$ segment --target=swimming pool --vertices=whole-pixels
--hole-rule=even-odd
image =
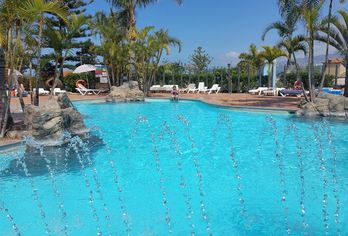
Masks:
[[[166,100],[149,100],[144,103],[108,104],[96,101],[74,103],[78,110],[85,116],[87,125],[95,136],[86,144],[73,137],[69,146],[60,149],[31,152],[21,149],[7,153],[0,153],[0,189],[0,210],[1,214],[0,231],[2,235],[103,235],[284,235],[290,233],[294,235],[325,235],[348,234],[348,125],[344,122],[339,122],[322,119],[308,120],[297,118],[285,112],[231,110],[192,101],[170,102]]]

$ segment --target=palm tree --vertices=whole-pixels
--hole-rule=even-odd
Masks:
[[[251,44],[249,48],[249,52],[247,53],[241,53],[239,57],[241,65],[242,64],[247,64],[249,69],[250,67],[250,66],[257,70],[259,78],[259,84],[261,87],[261,83],[262,69],[264,64],[264,60],[257,49],[256,45],[252,44]]]
[[[286,78],[287,70],[292,64],[295,65],[296,70],[297,78],[299,78],[299,70],[296,57],[296,53],[300,51],[301,52],[303,52],[306,56],[307,52],[307,48],[304,42],[305,38],[302,36],[296,36],[296,37],[284,39],[277,44],[277,47],[281,48],[286,55],[287,61],[284,72],[284,79],[286,82]]]
[[[43,29],[47,19],[44,14],[52,14],[57,16],[63,20],[63,21],[67,22],[67,17],[68,13],[66,8],[62,6],[59,0],[48,1],[46,0],[26,0],[22,5],[20,9],[21,13],[27,17],[31,23],[38,27],[38,40],[37,38],[38,44],[37,56],[38,62],[38,68],[36,72],[36,90],[38,92],[39,86],[40,70],[41,66],[42,44]],[[36,99],[34,104],[37,106],[39,105],[39,96],[36,91]]]
[[[294,33],[297,29],[297,24],[300,18],[300,8],[298,4],[295,0],[279,0],[278,2],[280,14],[281,14],[282,20],[273,23],[268,26],[265,30],[262,36],[262,40],[264,40],[267,33],[271,30],[276,30],[281,38],[280,42],[277,46],[282,49],[284,49],[287,56],[287,61],[284,73],[284,80],[286,81],[287,70],[292,63],[292,59],[294,59],[294,63],[296,67],[297,77],[299,77],[298,66],[295,53],[298,51],[302,51],[306,52],[306,48],[302,41],[306,40],[301,36],[295,36],[294,38]]]
[[[23,40],[24,53],[24,57],[28,64],[29,70],[29,86],[30,96],[31,104],[35,103],[34,102],[34,99],[32,91],[33,91],[32,79],[33,71],[33,65],[32,61],[34,57],[37,53],[36,53],[38,48],[37,41],[32,36],[33,33],[29,30],[28,30],[26,35]]]
[[[153,33],[150,32],[155,28],[151,27],[145,27],[145,28],[136,32],[136,40],[130,44],[131,49],[134,53],[135,59],[135,67],[138,80],[139,84],[145,95],[148,95],[150,87],[158,70],[160,62],[164,53],[169,55],[171,51],[171,47],[178,47],[181,51],[181,42],[177,39],[169,35],[169,31],[162,29]]]
[[[275,47],[263,46],[264,51],[263,51],[260,53],[262,58],[264,58],[265,62],[266,60],[268,64],[268,86],[271,87],[272,87],[273,81],[273,74],[274,62],[277,58],[282,57],[287,55],[280,49],[281,48]]]
[[[292,8],[294,9],[291,9],[292,14],[283,16],[281,21],[279,21],[272,23],[268,26],[267,26],[262,35],[262,40],[265,40],[265,38],[268,32],[272,30],[276,30],[279,36],[284,39],[285,38],[291,38],[296,30],[297,28],[296,26],[298,22],[300,14],[297,8]],[[286,10],[289,11],[291,10]]]
[[[296,9],[298,9],[298,1],[300,0],[278,0],[278,3],[279,11],[282,17],[287,17],[293,14],[294,10],[297,11]]]
[[[320,16],[320,11],[323,5],[324,0],[302,0],[301,5],[301,15],[305,24],[307,32],[307,40],[309,48],[308,53],[309,53],[308,60],[308,81],[311,101],[315,100],[314,99],[314,90],[312,82],[313,81],[314,65],[314,36],[316,31],[319,24]]]
[[[319,33],[315,34],[315,39],[322,42],[329,42],[329,44],[340,52],[345,58],[346,68],[348,68],[348,13],[344,11],[337,11],[341,19],[334,17],[324,20],[319,28]],[[345,78],[345,89],[344,96],[348,98],[348,71]],[[329,23],[330,27],[326,24]]]
[[[329,51],[329,35],[327,35],[326,47],[325,62],[322,72],[322,76],[319,89],[322,89],[323,87],[326,76],[326,67],[328,63]],[[330,21],[331,17],[332,18],[333,0],[330,0],[329,6],[329,10],[328,17],[329,20],[327,24],[328,29],[330,32],[330,26],[331,28]],[[340,3],[342,4],[347,1],[345,0],[339,0]]]
[[[12,72],[18,65],[18,52],[20,51],[21,43],[23,21],[24,17],[20,15],[18,11],[18,6],[22,3],[18,0],[9,0],[0,2],[0,33],[1,37],[0,45],[2,49],[4,55],[5,63],[5,68],[8,68],[9,72],[9,77],[5,69],[5,75],[0,78],[0,82],[1,109],[1,118],[0,116],[1,124],[0,123],[1,129],[0,137],[4,137],[6,130],[11,124],[12,119],[10,111],[11,96],[9,96],[7,92],[12,88],[15,83],[15,77]]]
[[[308,52],[309,52],[308,61],[308,78],[309,88],[311,96],[311,100],[314,100],[314,95],[312,82],[314,67],[314,35],[316,30],[316,26],[318,25],[320,17],[320,11],[323,5],[324,0],[278,0],[279,9],[282,17],[286,19],[291,19],[295,14],[295,18],[300,17],[305,24],[307,32]]]
[[[126,67],[129,57],[129,48],[126,42],[126,29],[119,23],[118,18],[119,14],[112,11],[108,16],[103,13],[99,12],[96,15],[91,27],[94,31],[95,34],[99,35],[100,39],[100,46],[96,46],[95,49],[96,52],[103,57],[103,63],[107,66],[109,71],[110,71],[111,77],[110,85],[121,85],[121,75],[126,72]]]
[[[124,25],[127,29],[127,33],[128,37],[129,40],[133,40],[135,39],[136,17],[136,9],[140,7],[144,8],[153,3],[159,2],[157,1],[159,0],[106,0],[109,2],[115,7],[121,9],[120,16],[119,18],[121,19]],[[182,1],[183,0],[174,0],[181,5]]]
[[[50,97],[51,99],[54,94],[54,90],[59,82],[61,83],[59,79],[60,75],[63,70],[66,59],[71,53],[71,50],[73,46],[73,39],[76,34],[80,31],[83,26],[87,25],[88,19],[84,15],[80,15],[72,14],[69,18],[69,23],[64,31],[56,30],[50,26],[43,32],[44,38],[46,45],[49,45],[53,49],[52,56],[54,58],[55,68],[55,73],[52,87]]]

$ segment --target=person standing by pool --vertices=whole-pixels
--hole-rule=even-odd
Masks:
[[[172,101],[178,101],[179,99],[179,91],[175,85],[172,87],[171,96],[172,94]]]
[[[23,97],[27,97],[28,95],[28,93],[25,89],[24,85],[21,83],[18,88],[18,96],[21,96],[19,95],[21,92],[22,96]]]

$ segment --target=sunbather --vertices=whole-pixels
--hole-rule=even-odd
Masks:
[[[299,80],[298,78],[294,84],[294,89],[297,90],[302,90],[302,86],[303,84],[301,80],[300,82],[300,78]]]

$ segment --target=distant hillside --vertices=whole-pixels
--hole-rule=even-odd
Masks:
[[[319,55],[314,57],[314,64],[317,65],[322,65],[322,61],[323,63],[325,60],[325,55]],[[283,72],[284,68],[285,63],[286,65],[286,60],[284,59],[280,59],[277,64],[277,69],[278,73]],[[302,67],[306,67],[308,62],[308,59],[306,58],[298,58],[297,60],[298,64]],[[330,53],[329,58],[340,58],[343,56],[337,53],[335,54],[331,54]]]

